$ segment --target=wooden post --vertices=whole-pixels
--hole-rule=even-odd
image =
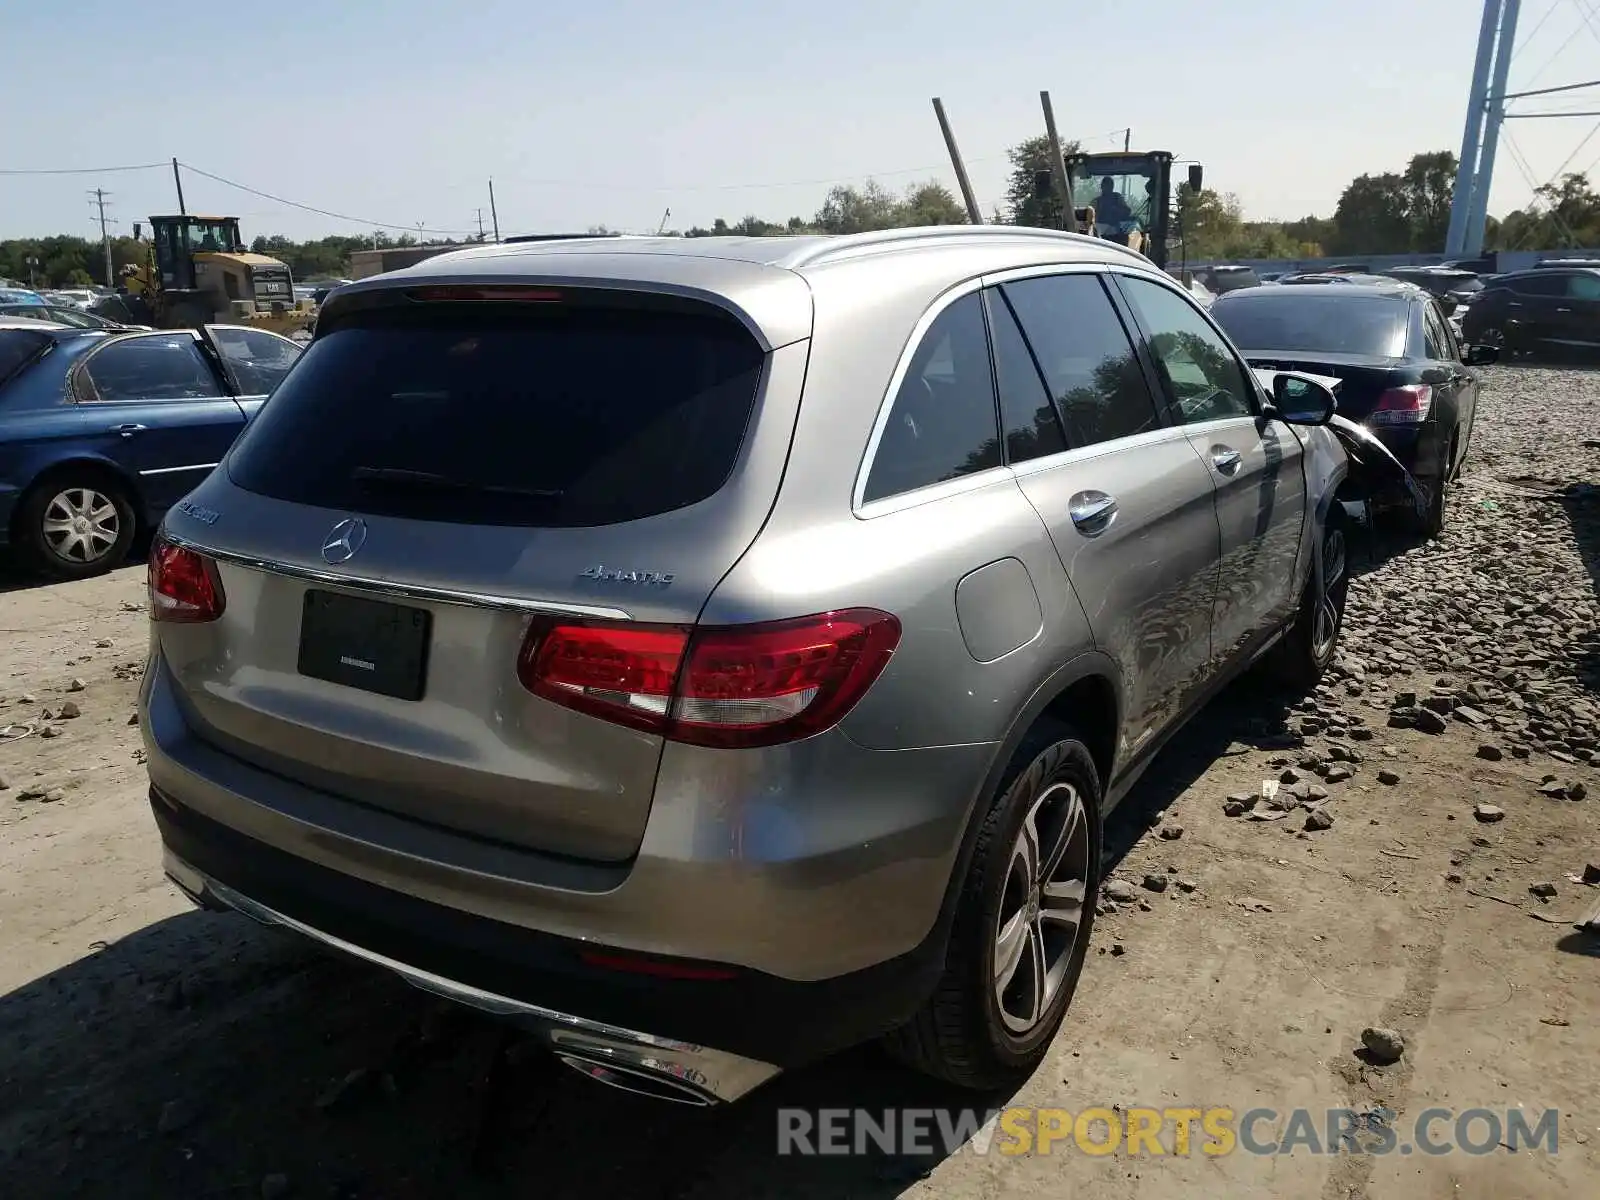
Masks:
[[[1076,223],[1070,190],[1067,183],[1064,160],[1064,152],[1059,136],[1048,91],[1041,90],[1040,96],[1051,155],[1051,173],[1062,210],[1063,229],[1075,231]]]
[[[984,223],[941,99],[936,97],[932,101],[952,163],[968,214],[970,223],[980,225]]]

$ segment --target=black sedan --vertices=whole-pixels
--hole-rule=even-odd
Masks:
[[[1462,347],[1433,297],[1418,287],[1389,281],[1318,286],[1253,288],[1219,296],[1210,311],[1255,368],[1298,370],[1339,378],[1338,413],[1369,428],[1413,475],[1430,501],[1420,523],[1425,536],[1436,537],[1444,526],[1447,485],[1457,477],[1470,442],[1480,381],[1472,367],[1494,361],[1499,352],[1490,346]]]

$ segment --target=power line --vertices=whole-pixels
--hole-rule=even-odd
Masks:
[[[1527,83],[1531,85],[1562,56],[1586,26],[1581,23],[1572,30],[1557,49],[1528,79]]]
[[[1521,39],[1521,44],[1513,50],[1512,61],[1526,49],[1554,13],[1561,0],[1552,0],[1544,15],[1535,25],[1531,31]]]
[[[160,169],[164,169],[168,164],[164,163],[140,164],[91,168],[0,168],[0,175],[9,176],[40,176],[85,175]]]
[[[333,219],[349,222],[370,228],[436,233],[449,235],[458,234],[470,234],[470,230],[424,228],[415,223],[405,224],[381,222],[326,210],[259,190],[209,172],[188,163],[180,163],[182,167],[194,173],[240,191],[270,200],[276,203]]]

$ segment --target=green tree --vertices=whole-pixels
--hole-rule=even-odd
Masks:
[[[1051,153],[1048,136],[1041,134],[1014,145],[1007,152],[1011,167],[1005,198],[1005,220],[1014,225],[1061,229],[1066,227],[1062,206],[1053,188],[1044,196],[1035,195],[1035,177],[1037,172],[1051,170]],[[1077,153],[1080,147],[1077,141],[1063,143],[1063,154]]]
[[[930,226],[968,223],[968,216],[964,206],[950,189],[936,179],[909,188],[903,203],[906,224],[916,226]]]

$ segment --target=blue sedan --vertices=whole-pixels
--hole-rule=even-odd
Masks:
[[[139,531],[155,527],[164,512],[203,480],[301,353],[298,343],[263,331],[236,326],[125,333],[74,328],[33,320],[0,320],[0,546],[8,545],[34,568],[58,580],[99,575],[124,561]]]

